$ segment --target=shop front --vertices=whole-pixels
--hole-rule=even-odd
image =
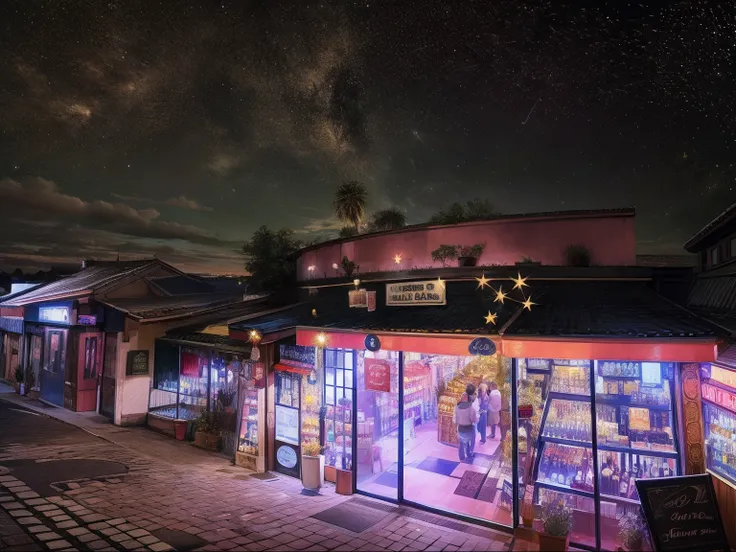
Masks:
[[[297,344],[315,349],[316,367],[323,366],[324,422],[319,425],[326,466],[351,471],[355,491],[394,502],[403,502],[446,514],[510,529],[526,525],[539,530],[545,504],[561,501],[572,510],[571,542],[588,549],[614,549],[621,545],[619,521],[626,514],[639,515],[639,499],[633,480],[685,474],[679,417],[680,362],[702,361],[714,356],[714,341],[679,342],[531,340],[493,336],[424,336],[298,328]],[[468,384],[501,395],[473,432],[470,457],[461,450],[453,412]]]

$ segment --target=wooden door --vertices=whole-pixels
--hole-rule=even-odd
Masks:
[[[103,341],[101,333],[86,332],[79,334],[78,341],[76,392],[76,410],[81,412],[86,411],[95,411],[97,406],[97,394],[102,361]]]
[[[104,343],[104,359],[101,382],[99,412],[114,421],[115,409],[115,393],[117,346],[118,333],[106,333]]]

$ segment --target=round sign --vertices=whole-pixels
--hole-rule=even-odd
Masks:
[[[379,337],[373,334],[368,334],[365,339],[365,347],[368,351],[375,352],[380,351],[381,345]]]
[[[495,344],[491,339],[483,337],[480,337],[473,339],[469,345],[468,350],[470,355],[488,356],[492,355],[496,352],[496,348]]]
[[[297,456],[296,451],[292,448],[285,445],[281,445],[277,451],[277,460],[279,464],[286,468],[290,469],[294,468],[297,464]]]

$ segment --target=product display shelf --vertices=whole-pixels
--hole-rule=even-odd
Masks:
[[[706,468],[725,483],[732,487],[736,488],[736,415],[715,404],[704,402],[706,454]]]
[[[668,451],[644,448],[633,448],[599,443],[596,448],[600,451],[616,452],[642,456],[647,456],[671,458],[678,458],[679,454],[675,451]]]
[[[327,407],[325,426],[325,461],[326,465],[335,467],[346,470],[352,470],[352,401],[344,398],[339,400],[340,404]]]
[[[263,444],[265,443],[265,410],[263,406],[265,402],[265,389],[258,389],[251,386],[244,390],[241,406],[241,419],[238,431],[238,444],[235,461],[237,465],[259,472],[265,472],[265,457]]]

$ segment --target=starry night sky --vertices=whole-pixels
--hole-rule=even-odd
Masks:
[[[736,200],[734,158],[736,131],[736,8],[732,2],[609,3],[619,7],[598,7],[603,2],[437,1],[201,1],[2,0],[0,10],[0,268],[41,268],[93,258],[159,256],[188,270],[203,272],[242,272],[241,244],[259,225],[293,228],[301,239],[333,236],[340,227],[331,210],[332,193],[344,179],[361,180],[370,190],[369,212],[394,205],[406,210],[409,223],[422,222],[449,202],[488,197],[504,213],[637,206],[639,253],[681,253],[684,240]]]

